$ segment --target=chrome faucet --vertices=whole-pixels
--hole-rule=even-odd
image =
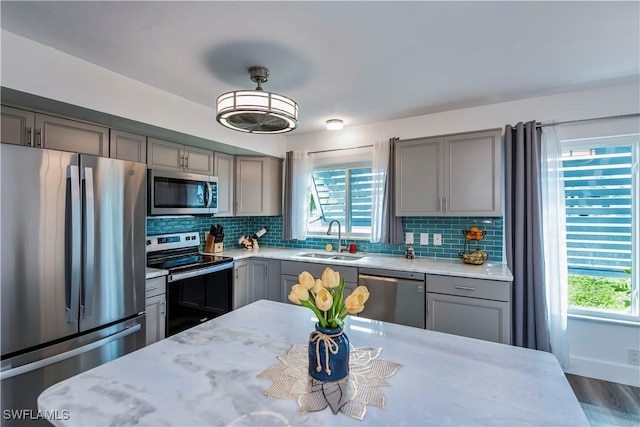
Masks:
[[[341,223],[337,220],[332,220],[329,224],[327,232],[327,236],[331,234],[332,226],[334,222],[338,224],[338,240],[337,253],[341,253],[344,247],[341,244]]]

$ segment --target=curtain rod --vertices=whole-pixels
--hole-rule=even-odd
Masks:
[[[364,145],[355,147],[344,148],[340,148],[324,150],[314,151],[308,152],[309,155],[313,154],[329,152],[338,151],[349,150],[362,148],[373,147],[373,143],[368,145]]]
[[[640,113],[635,113],[631,114],[621,115],[602,117],[576,120],[572,120],[554,123],[536,123],[536,127],[544,127],[561,125],[568,124],[585,122],[601,120],[612,119],[618,119],[627,118],[640,117]]]

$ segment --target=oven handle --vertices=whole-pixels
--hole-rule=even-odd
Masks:
[[[168,275],[168,282],[173,282],[189,278],[212,273],[229,269],[233,269],[233,262],[226,263],[200,269],[192,270],[183,273],[173,274]]]

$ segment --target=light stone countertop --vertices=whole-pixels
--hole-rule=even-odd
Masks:
[[[356,253],[365,257],[356,261],[345,261],[302,257],[297,255],[301,253],[320,253],[329,254],[328,252],[317,250],[293,249],[261,247],[257,249],[231,249],[214,255],[232,256],[235,261],[252,257],[266,259],[274,259],[334,265],[374,268],[390,270],[415,272],[431,274],[483,279],[501,281],[513,281],[513,276],[506,264],[489,261],[480,266],[464,264],[460,259],[452,259],[425,257],[407,259],[403,256],[383,254]],[[336,251],[330,253],[337,255]]]
[[[386,410],[370,405],[362,422],[342,414],[334,415],[329,409],[300,415],[296,400],[280,400],[264,395],[272,383],[256,376],[278,361],[277,356],[285,355],[292,344],[306,344],[315,320],[307,308],[261,300],[54,385],[43,392],[38,399],[38,409],[51,413],[68,411],[69,418],[53,420],[55,426],[160,426],[255,425],[334,426],[394,425],[437,426],[454,425],[565,426],[589,424],[556,359],[549,353],[349,316],[345,330],[353,346],[382,348],[381,358],[403,365],[380,390],[385,396]]]
[[[169,271],[168,270],[152,268],[150,267],[146,267],[146,279],[151,279],[157,277],[165,276],[168,275]]]

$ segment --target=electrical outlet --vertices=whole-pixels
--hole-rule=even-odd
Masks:
[[[640,366],[640,350],[628,349],[628,363],[632,365],[635,365]]]
[[[407,232],[406,235],[406,243],[409,244],[413,244],[414,242],[414,233],[410,232]]]
[[[428,245],[428,233],[420,233],[420,245]]]
[[[433,234],[433,244],[437,246],[440,245],[442,245],[442,241],[441,234]]]

